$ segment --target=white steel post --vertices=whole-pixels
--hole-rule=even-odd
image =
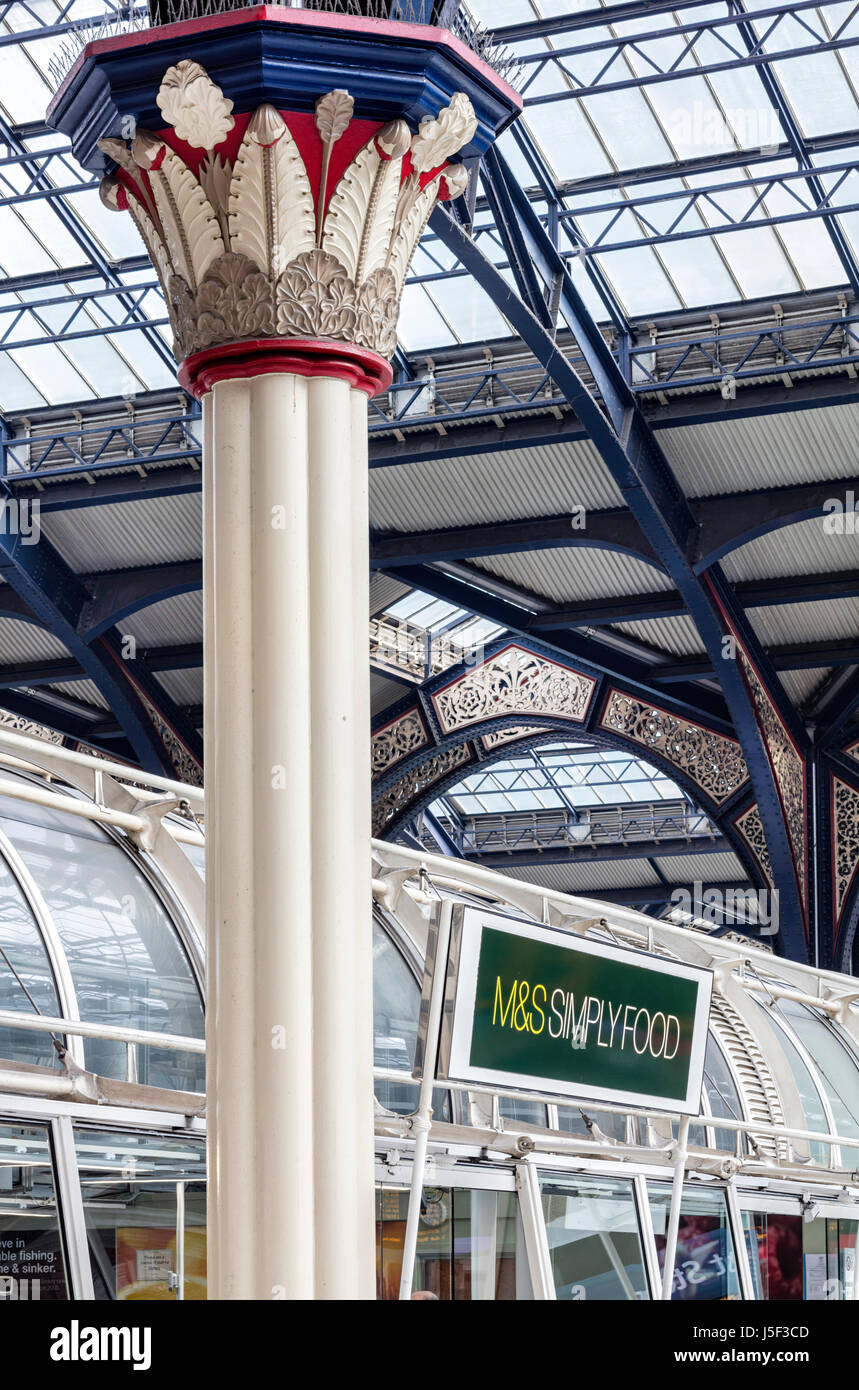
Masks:
[[[674,1169],[665,1247],[662,1286],[662,1299],[671,1301],[675,1260],[677,1245],[686,1161],[688,1154],[688,1136],[690,1119],[687,1115],[680,1120],[677,1142],[673,1157]]]

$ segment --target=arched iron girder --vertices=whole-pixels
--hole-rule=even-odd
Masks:
[[[459,258],[534,353],[573,407],[600,453],[626,503],[686,603],[716,670],[749,766],[781,902],[781,922],[787,953],[799,960],[807,956],[807,912],[775,770],[747,681],[736,659],[725,659],[726,613],[731,615],[731,627],[756,667],[782,723],[801,748],[807,741],[744,616],[737,610],[730,589],[715,566],[706,585],[694,570],[696,522],[657,442],[649,428],[602,335],[585,308],[555,247],[497,151],[490,151],[490,172],[499,175],[498,197],[509,199],[546,286],[559,285],[558,310],[573,333],[606,406],[605,414],[544,327],[517,296],[494,265],[479,251],[461,227],[440,207],[433,213],[432,226],[445,245]]]
[[[178,769],[170,752],[175,737],[195,762],[202,765],[202,750],[197,732],[189,727],[166,693],[144,669],[125,659],[122,635],[112,627],[102,631],[91,644],[82,636],[78,625],[90,595],[78,576],[74,573],[43,534],[37,544],[29,544],[25,536],[11,533],[0,528],[0,573],[35,619],[52,632],[100,689],[119,722],[143,769],[176,775]]]

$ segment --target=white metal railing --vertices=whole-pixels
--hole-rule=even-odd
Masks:
[[[653,918],[629,908],[581,896],[577,896],[503,875],[496,869],[375,839],[372,843],[374,863],[373,894],[375,899],[394,912],[401,891],[419,905],[435,905],[440,898],[436,888],[469,894],[519,907],[540,922],[563,922],[571,927],[602,919],[610,935],[653,953],[657,944],[680,957],[706,955],[718,978],[720,970],[737,969],[744,987],[760,993],[792,997],[787,991],[796,990],[798,999],[843,1021],[850,1005],[859,1001],[859,981],[843,974],[787,960],[757,949],[752,941],[740,943]],[[753,977],[757,967],[770,978],[762,982]],[[780,975],[788,984],[771,984],[772,975]]]
[[[184,803],[191,817],[203,816],[204,790],[161,775],[148,773],[122,763],[78,752],[18,733],[0,725],[0,765],[48,779],[66,779],[77,787],[84,773],[91,784],[91,794],[78,796],[32,781],[0,778],[0,794],[121,829],[133,837],[144,836],[153,829],[153,816],[157,819]],[[204,846],[203,835],[192,819],[186,825],[174,818],[163,822],[174,839],[183,844]],[[135,798],[136,810],[125,810],[108,804],[106,779],[130,792]]]
[[[388,616],[370,619],[369,635],[371,664],[383,669],[421,681],[461,663],[465,658],[469,649],[444,634],[434,634],[428,630],[406,621]]]
[[[172,1050],[183,1054],[205,1055],[205,1039],[113,1025],[98,1024],[37,1013],[27,1013],[0,1009],[0,1027],[57,1035],[71,1035],[124,1044],[126,1055],[126,1082],[137,1083],[139,1078],[138,1050],[141,1046]],[[25,1093],[37,1088],[46,1094],[67,1094],[74,1089],[74,1078],[59,1074],[55,1077],[4,1069],[0,1060],[0,1090]]]

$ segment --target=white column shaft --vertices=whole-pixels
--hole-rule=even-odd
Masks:
[[[361,396],[359,411],[345,382],[317,377],[309,382],[310,538],[312,754],[312,830],[316,1252],[316,1297],[330,1299],[373,1298],[372,1057],[371,952],[369,838],[369,671],[366,638],[368,607],[366,468],[366,401]]]
[[[366,399],[340,381],[272,374],[215,386],[206,409],[206,669],[207,903],[209,950],[210,1298],[373,1298],[371,895],[369,879],[369,720]]]

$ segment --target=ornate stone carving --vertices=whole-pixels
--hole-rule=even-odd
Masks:
[[[647,749],[657,752],[689,777],[716,803],[720,804],[748,780],[749,773],[738,741],[726,737],[613,689],[600,722],[600,727],[611,732],[618,732]]]
[[[472,753],[468,744],[461,744],[433,755],[412,772],[407,774],[381,794],[373,804],[372,821],[373,835],[378,836],[383,834],[386,828],[430,788],[443,779],[453,770],[472,761]]]
[[[260,338],[321,338],[363,347],[390,359],[395,349],[399,304],[412,255],[436,201],[458,195],[468,182],[465,170],[446,161],[474,135],[476,119],[468,97],[459,92],[437,118],[425,118],[414,137],[403,119],[379,127],[329,189],[335,147],[352,122],[353,98],[345,91],[328,92],[316,102],[315,124],[322,144],[322,162],[315,205],[312,186],[313,155],[293,133],[283,115],[267,103],[251,114],[234,160],[216,152],[236,125],[231,103],[198,63],[186,59],[166,71],[157,99],[165,120],[185,143],[209,155],[195,166],[157,135],[140,129],[130,149],[117,138],[98,142],[119,169],[101,182],[102,200],[112,209],[130,211],[156,267],[167,299],[178,360],[215,346]]]
[[[806,845],[806,788],[804,759],[794,744],[773,703],[739,642],[737,648],[754,702],[759,725],[764,737],[783,808],[802,898],[807,902]]]
[[[859,862],[859,791],[837,777],[832,777],[832,807],[834,850],[833,867],[835,919],[840,917],[853,881]]]
[[[545,727],[529,725],[517,725],[484,735],[481,741],[486,751],[492,751],[499,746],[531,736],[546,732]]]
[[[763,825],[756,802],[752,807],[735,821],[736,827],[748,845],[759,865],[764,876],[770,887],[774,887],[774,879],[769,851],[766,842]]]
[[[173,126],[178,136],[193,147],[210,150],[223,141],[235,123],[232,114],[233,102],[227,99],[201,66],[192,60],[183,60],[166,71],[156,98],[156,102],[167,123]]]
[[[584,720],[596,685],[595,680],[513,644],[460,676],[432,697],[435,710],[443,732],[447,733],[508,714],[544,715],[578,724]]]
[[[407,710],[373,735],[371,743],[372,759],[372,776],[377,778],[408,756],[428,744],[430,739],[418,708]]]
[[[858,741],[846,749],[846,755],[859,762],[859,741]]]

